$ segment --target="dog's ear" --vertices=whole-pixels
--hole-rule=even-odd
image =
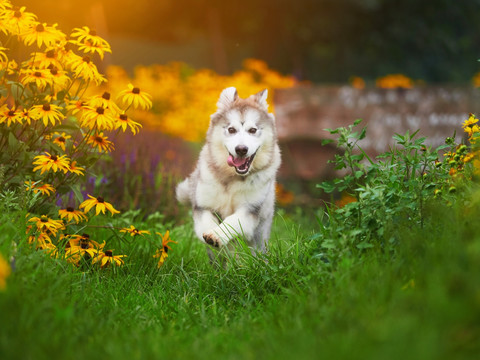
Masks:
[[[266,111],[268,111],[268,106],[267,102],[268,90],[266,89],[264,89],[253,96],[254,100],[260,105],[260,107]]]
[[[217,106],[218,110],[225,110],[230,107],[231,104],[238,99],[238,95],[237,91],[235,87],[229,87],[223,90],[217,103]]]

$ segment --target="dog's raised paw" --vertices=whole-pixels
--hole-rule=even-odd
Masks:
[[[203,233],[203,237],[206,243],[214,247],[220,247],[221,243],[221,241],[218,236],[214,233],[213,232]]]

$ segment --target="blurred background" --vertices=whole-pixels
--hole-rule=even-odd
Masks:
[[[453,1],[445,0],[247,0],[186,0],[166,1],[144,0],[61,0],[23,0],[24,5],[46,22],[59,23],[61,30],[86,25],[95,29],[110,42],[114,51],[110,61],[131,70],[136,65],[183,61],[196,68],[203,67],[210,68],[221,74],[227,74],[239,69],[244,58],[255,58],[265,61],[271,68],[286,74],[292,74],[299,80],[333,83],[346,82],[353,75],[371,79],[391,73],[402,73],[410,77],[431,82],[468,82],[478,69],[477,59],[480,40],[480,2],[476,0]]]
[[[321,130],[344,125],[364,116],[375,125],[373,143],[413,127],[433,129],[428,135],[440,141],[461,127],[461,121],[480,104],[477,89],[479,85],[480,0],[457,1],[441,0],[229,0],[178,0],[174,1],[128,0],[22,0],[14,5],[24,5],[43,22],[56,23],[67,34],[75,27],[88,26],[109,42],[113,52],[98,66],[109,78],[108,91],[117,92],[130,82],[153,95],[154,105],[150,113],[137,113],[134,119],[145,126],[137,136],[110,134],[116,145],[112,158],[101,163],[97,175],[89,174],[86,192],[102,193],[122,209],[141,208],[150,212],[159,210],[169,218],[177,217],[180,211],[173,196],[174,185],[192,170],[221,88],[234,85],[239,89],[240,96],[245,97],[264,88],[269,88],[269,101],[279,123],[284,163],[279,177],[278,198],[280,206],[317,205],[323,200],[315,184],[334,175],[327,162],[339,150],[321,146]],[[289,129],[305,129],[293,138]],[[311,137],[313,127],[319,130]]]

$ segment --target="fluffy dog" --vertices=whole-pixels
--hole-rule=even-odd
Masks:
[[[274,115],[268,112],[267,89],[245,99],[239,97],[236,89],[231,87],[223,90],[217,103],[217,110],[211,117],[205,144],[202,149],[195,169],[191,175],[177,186],[176,193],[178,201],[192,206],[195,233],[200,240],[215,248],[225,248],[235,237],[243,237],[253,252],[264,252],[269,238],[274,211],[276,174],[281,162],[280,150],[277,141]]]

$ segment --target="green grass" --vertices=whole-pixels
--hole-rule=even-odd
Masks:
[[[172,238],[178,242],[163,267],[157,270],[151,243],[140,240],[123,245],[123,252],[129,254],[126,266],[112,271],[96,271],[84,273],[22,246],[17,249],[16,268],[9,278],[7,290],[0,293],[0,359],[172,359],[176,358],[261,359],[476,359],[480,349],[480,225],[475,214],[469,214],[467,219],[450,209],[439,209],[428,229],[405,228],[395,252],[384,252],[381,248],[359,253],[346,253],[335,266],[316,254],[320,252],[317,236],[318,226],[304,214],[275,216],[270,252],[265,259],[246,257],[239,263],[220,269],[210,265],[203,245],[194,239],[190,223],[172,228]],[[5,254],[10,251],[10,239],[17,237],[23,221],[3,215],[0,225],[0,250]]]

